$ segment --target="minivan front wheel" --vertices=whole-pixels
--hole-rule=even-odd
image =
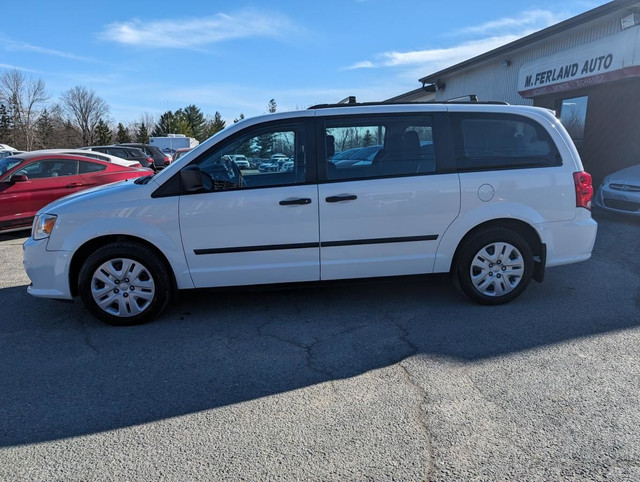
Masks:
[[[533,270],[533,256],[531,247],[521,235],[508,229],[501,228],[482,231],[466,241],[460,252],[453,270],[454,280],[463,293],[477,303],[488,305],[494,305],[506,303],[516,298],[525,290],[531,279]]]
[[[171,281],[166,267],[152,250],[140,244],[127,242],[117,242],[103,246],[90,255],[81,267],[78,280],[78,289],[81,297],[88,310],[99,319],[111,325],[124,326],[139,324],[148,321],[165,308],[171,296]]]

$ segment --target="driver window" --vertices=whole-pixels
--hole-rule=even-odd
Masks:
[[[306,155],[302,125],[298,126],[289,125],[278,128],[255,130],[238,138],[233,139],[196,162],[204,175],[205,185],[210,190],[224,190],[289,185],[305,182],[306,172]]]

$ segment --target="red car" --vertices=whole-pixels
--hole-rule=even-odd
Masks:
[[[69,155],[54,153],[27,153],[0,159],[0,232],[16,231],[22,229],[30,228],[35,214],[42,207],[59,198],[84,189],[127,179],[152,175],[153,171],[146,168],[133,168],[78,155]]]

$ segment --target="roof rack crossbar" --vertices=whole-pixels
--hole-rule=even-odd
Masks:
[[[325,104],[319,104],[311,106],[307,109],[310,110],[343,107],[354,107],[371,106],[394,105],[398,105],[402,104],[409,105],[423,105],[446,104],[467,104],[490,105],[510,105],[506,102],[502,101],[493,101],[465,100],[457,100],[461,98],[459,98],[443,101],[431,101],[409,102],[395,102],[381,101],[377,102],[347,103]]]

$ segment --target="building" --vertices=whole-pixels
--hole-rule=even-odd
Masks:
[[[527,104],[553,109],[574,140],[587,170],[592,173],[595,182],[599,182],[606,174],[631,165],[640,164],[640,14],[640,1],[616,0],[503,46],[420,79],[422,87],[388,100],[394,102],[441,101],[474,95],[480,100],[497,100],[515,104]]]

